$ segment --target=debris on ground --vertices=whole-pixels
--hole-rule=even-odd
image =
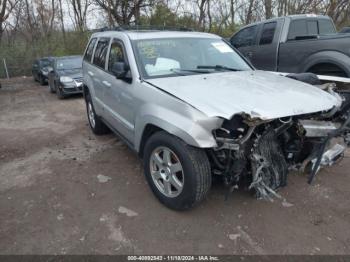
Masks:
[[[63,214],[59,214],[57,217],[57,220],[61,221],[61,220],[65,219],[64,218]]]
[[[288,208],[294,206],[294,204],[290,203],[285,199],[283,199],[282,204],[282,206]]]
[[[105,183],[112,179],[111,177],[102,175],[103,174],[99,174],[98,176],[97,174],[97,178],[99,182],[100,183]]]
[[[129,209],[122,206],[120,206],[118,210],[120,212],[118,213],[126,214],[126,216],[131,217],[138,216],[138,213],[134,212],[134,211]]]

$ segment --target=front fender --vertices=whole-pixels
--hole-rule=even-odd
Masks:
[[[181,139],[188,144],[196,147],[205,148],[215,147],[217,146],[215,138],[213,137],[212,130],[221,126],[223,120],[219,118],[209,118],[199,112],[193,114],[193,112],[186,115],[177,113],[159,105],[145,105],[140,109],[140,113],[136,119],[135,124],[135,149],[139,152],[143,133],[146,126],[149,124],[156,126]],[[188,106],[187,106],[189,110],[196,110]]]
[[[348,75],[346,76],[350,76],[350,57],[342,53],[335,51],[323,51],[314,54],[308,57],[305,61],[302,67],[301,66],[302,70],[301,72],[306,72],[312,67],[318,64],[323,63],[330,63],[335,65],[342,69]]]

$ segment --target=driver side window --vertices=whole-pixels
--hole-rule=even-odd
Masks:
[[[119,62],[126,62],[125,60],[125,56],[123,47],[119,40],[113,40],[112,44],[111,45],[109,57],[108,62],[108,71],[111,72],[112,72],[112,67],[114,63]]]
[[[253,26],[243,29],[231,38],[231,44],[237,48],[255,45],[255,42],[257,30],[257,26]]]

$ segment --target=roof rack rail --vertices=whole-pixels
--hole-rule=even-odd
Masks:
[[[162,26],[142,25],[132,25],[134,26],[127,25],[123,25],[125,26],[107,27],[102,28],[98,29],[92,31],[96,32],[113,31],[180,31],[184,32],[189,31],[194,31],[193,29],[185,27]]]

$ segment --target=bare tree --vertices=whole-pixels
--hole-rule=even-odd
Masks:
[[[205,18],[206,8],[208,4],[206,3],[210,1],[208,0],[197,0],[196,3],[198,9],[199,9],[198,26],[200,28],[204,28],[205,26]]]
[[[265,18],[268,19],[272,18],[273,14],[271,13],[273,13],[272,6],[272,0],[264,0],[265,12]]]
[[[95,0],[95,3],[106,12],[110,21],[110,24],[115,23],[118,25],[128,25],[132,23],[138,23],[139,14],[141,9],[150,6],[153,1],[147,0],[134,0],[130,1],[126,0]]]
[[[18,2],[18,0],[15,1],[11,0],[0,0],[0,42],[1,44],[2,37],[4,30],[4,26],[12,11],[14,9]]]
[[[65,48],[66,46],[66,34],[64,22],[64,18],[62,4],[62,0],[58,0],[59,4],[59,18],[61,25],[61,29],[63,37],[63,41]]]
[[[38,20],[39,25],[38,25],[44,37],[45,36],[51,35],[53,29],[56,16],[56,12],[57,8],[55,1],[56,0],[47,0],[49,1],[43,0],[34,0],[34,2],[36,6],[36,12],[38,17],[37,22]]]
[[[70,0],[70,4],[72,5],[74,14],[74,22],[76,30],[80,31],[81,32],[85,30],[87,26],[86,24],[88,9],[89,4],[90,6],[90,1],[88,0]]]
[[[235,4],[236,1],[234,0],[230,0],[230,10],[231,20],[231,24],[234,24],[235,22],[235,6],[236,2]]]

